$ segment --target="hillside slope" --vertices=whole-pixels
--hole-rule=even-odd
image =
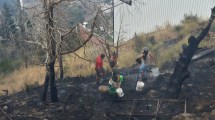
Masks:
[[[57,85],[60,101],[54,104],[49,102],[43,103],[40,100],[40,94],[42,90],[42,87],[31,89],[28,91],[24,91],[8,96],[4,96],[0,97],[0,106],[5,112],[9,116],[14,120],[43,120],[47,119],[56,120],[125,120],[130,118],[132,120],[150,120],[155,116],[154,112],[156,111],[157,104],[156,99],[167,99],[165,96],[166,85],[170,76],[171,68],[159,72],[163,73],[155,79],[149,79],[145,86],[143,92],[136,92],[135,87],[136,73],[135,68],[122,69],[121,71],[125,76],[125,83],[123,88],[125,95],[121,100],[112,95],[101,95],[97,90],[97,86],[95,83],[95,76],[87,77],[79,77],[67,78],[61,81],[57,81]],[[192,120],[201,119],[201,120],[212,119],[214,118],[215,102],[214,83],[215,52],[212,53],[198,60],[192,62],[189,69],[191,72],[191,77],[185,81],[180,98],[181,101],[186,100],[188,117]],[[160,109],[157,114],[161,120],[168,120],[175,116],[174,120],[178,120],[180,117],[185,119],[182,114],[184,111],[184,103],[168,102],[160,102]],[[127,99],[149,99],[146,101],[133,101]],[[1,120],[6,119],[6,116],[0,111]],[[132,113],[137,115],[129,116],[131,109],[133,109]],[[139,115],[141,114],[145,114],[145,116]],[[7,110],[5,106],[8,106]]]

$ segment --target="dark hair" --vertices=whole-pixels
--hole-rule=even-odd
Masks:
[[[141,64],[141,58],[137,58],[136,61],[138,64]]]
[[[102,53],[101,56],[102,60],[103,59],[105,58],[105,54]]]
[[[118,53],[117,52],[113,52],[112,56],[113,55],[114,56],[118,56]]]
[[[146,60],[148,53],[148,49],[149,48],[145,47],[143,49],[143,60]]]
[[[143,51],[143,60],[146,60],[148,53],[148,51]]]
[[[148,49],[149,48],[145,47],[143,49],[144,52],[148,51]]]

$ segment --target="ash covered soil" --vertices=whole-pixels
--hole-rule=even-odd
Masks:
[[[147,81],[142,92],[135,92],[137,71],[134,67],[126,69],[121,69],[121,73],[125,75],[124,83],[122,87],[125,94],[123,98],[119,99],[117,96],[106,94],[102,94],[98,92],[98,87],[95,81],[95,76],[66,78],[56,83],[58,91],[59,102],[55,103],[45,102],[44,104],[40,99],[43,88],[42,86],[37,88],[31,89],[27,92],[23,91],[12,95],[0,97],[0,107],[12,120],[151,120],[156,118],[160,120],[211,120],[215,120],[215,58],[214,60],[215,52],[212,53],[198,60],[192,62],[189,68],[191,74],[190,78],[185,80],[180,96],[178,100],[168,100],[165,96],[165,92],[169,78],[173,70],[173,63],[168,63],[167,67],[160,70],[160,75],[156,78],[150,77]],[[6,120],[8,119],[0,110],[0,120]],[[158,100],[159,98],[159,110],[157,110]],[[186,99],[186,108],[184,102]],[[185,111],[188,114],[184,114]]]

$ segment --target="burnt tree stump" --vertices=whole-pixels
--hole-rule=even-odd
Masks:
[[[190,73],[188,70],[189,64],[191,63],[192,57],[193,57],[195,52],[197,49],[199,44],[208,33],[211,26],[215,17],[215,7],[214,7],[211,12],[211,15],[208,23],[206,27],[205,27],[197,38],[193,36],[190,36],[188,40],[188,45],[184,44],[183,46],[182,44],[183,51],[180,55],[179,59],[176,63],[176,65],[174,69],[174,71],[170,78],[170,82],[169,82],[167,90],[167,94],[166,94],[168,98],[178,98],[179,95],[181,90],[181,87],[186,78],[189,78],[190,74]]]

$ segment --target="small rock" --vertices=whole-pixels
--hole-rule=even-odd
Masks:
[[[64,90],[60,90],[59,93],[61,95],[67,92]]]
[[[157,93],[158,92],[154,90],[150,90],[147,94],[151,97],[154,98],[152,97],[156,97]]]
[[[194,85],[192,84],[187,84],[188,87],[192,87]]]
[[[200,112],[201,111],[203,110],[203,106],[201,105],[197,105],[199,106],[195,107],[195,110]]]
[[[166,90],[166,87],[161,87],[160,91],[161,90]]]
[[[33,98],[34,103],[35,102],[38,102],[40,100],[37,98]]]
[[[196,117],[195,120],[202,120],[204,118]]]
[[[4,106],[3,109],[3,110],[7,110],[8,108],[8,106]]]
[[[43,102],[39,102],[38,105],[40,107],[44,106],[43,105]]]
[[[192,114],[185,113],[187,114],[183,113],[178,115],[177,115],[172,118],[172,120],[194,120],[195,118],[196,117]]]
[[[155,90],[151,90],[148,92],[152,94],[158,92]]]
[[[209,113],[205,112],[204,112],[200,115],[204,116],[208,116]]]
[[[212,110],[210,114],[211,115],[215,116],[215,110]]]
[[[138,118],[134,117],[133,116],[133,120],[140,120]]]

